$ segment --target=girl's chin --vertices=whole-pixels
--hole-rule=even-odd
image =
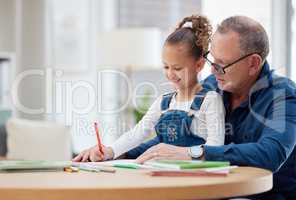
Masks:
[[[173,82],[173,87],[176,89],[180,89],[182,86],[180,84],[174,83]]]

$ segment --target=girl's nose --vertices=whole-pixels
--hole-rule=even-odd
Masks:
[[[173,70],[171,69],[170,69],[167,71],[167,75],[169,79],[176,77],[175,76],[175,74]]]

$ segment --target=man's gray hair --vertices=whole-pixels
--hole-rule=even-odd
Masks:
[[[240,38],[240,49],[242,54],[254,53],[258,53],[261,56],[262,60],[265,60],[269,52],[269,42],[267,34],[265,30],[262,25],[256,21],[248,17],[244,16],[232,16],[222,21],[222,23],[218,26],[217,31],[220,33],[227,33],[228,31],[232,31],[238,33]]]

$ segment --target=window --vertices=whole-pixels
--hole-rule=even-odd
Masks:
[[[165,31],[166,31],[176,26],[176,22],[180,21],[184,17],[191,14],[200,12],[201,8],[201,0],[188,0],[184,1],[180,0],[163,0],[159,1],[153,0],[119,0],[119,27],[157,27]]]
[[[50,12],[49,19],[50,23],[49,25],[51,33],[51,40],[50,44],[52,45],[52,62],[53,66],[57,69],[69,70],[70,71],[85,70],[89,67],[90,53],[90,43],[91,9],[91,0],[55,0],[53,1],[48,1],[49,5],[49,14]]]

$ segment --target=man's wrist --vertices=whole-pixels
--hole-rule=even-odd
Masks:
[[[204,159],[204,147],[203,145],[200,145],[196,146],[188,147],[187,151],[188,150],[189,157],[190,156],[193,160],[196,159]]]
[[[205,160],[205,155],[203,151],[203,155],[198,159],[201,160]]]

